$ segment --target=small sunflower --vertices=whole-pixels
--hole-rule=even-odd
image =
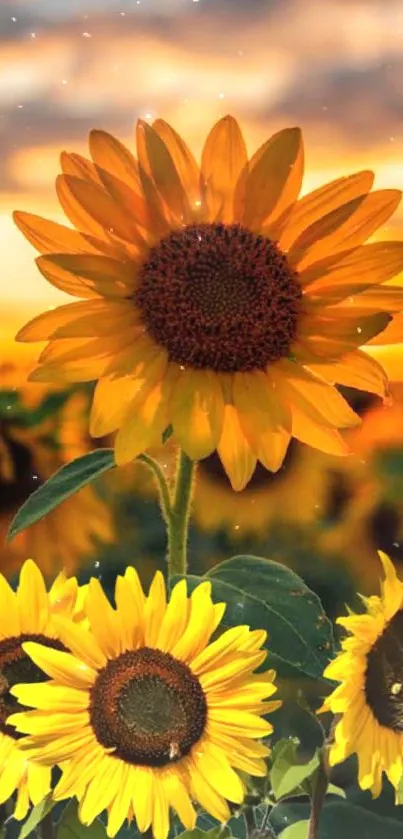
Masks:
[[[342,652],[326,668],[324,675],[341,683],[326,700],[321,710],[330,711],[336,715],[334,742],[330,750],[330,766],[345,760],[351,753],[357,753],[359,766],[358,779],[361,788],[370,790],[375,798],[381,792],[383,771],[397,792],[403,773],[403,584],[397,577],[395,569],[386,554],[379,552],[386,576],[381,586],[381,596],[373,596],[364,599],[367,610],[365,614],[353,614],[337,620],[351,635],[342,642]]]
[[[115,138],[99,129],[90,134],[91,161],[76,154],[62,154],[63,175],[57,178],[58,198],[75,230],[21,211],[15,214],[16,224],[43,255],[36,261],[41,272],[53,285],[82,300],[37,316],[19,332],[18,340],[49,342],[32,377],[37,381],[97,381],[90,424],[94,438],[117,431],[115,446],[117,464],[129,462],[146,449],[161,442],[162,432],[171,424],[177,442],[191,459],[200,460],[217,451],[234,489],[241,490],[250,480],[258,461],[271,471],[279,470],[292,437],[330,454],[342,455],[349,451],[338,430],[354,426],[360,421],[333,385],[337,383],[386,395],[386,375],[377,361],[359,349],[376,336],[379,344],[393,313],[403,310],[403,289],[385,284],[403,268],[403,243],[386,241],[364,244],[395,210],[402,194],[395,190],[370,191],[374,176],[367,170],[333,182],[299,199],[303,173],[303,149],[300,129],[286,129],[269,138],[249,160],[240,127],[230,115],[215,124],[205,142],[199,167],[182,138],[163,120],[137,126],[137,158]]]
[[[230,533],[234,538],[252,535],[258,538],[266,538],[272,524],[291,522],[306,525],[320,519],[323,505],[326,501],[328,485],[328,472],[334,465],[336,458],[318,451],[314,451],[296,441],[291,441],[282,466],[277,473],[270,472],[258,464],[248,484],[243,491],[234,494],[229,480],[216,453],[199,463],[195,484],[192,507],[194,520],[200,528],[212,532],[222,528]]]
[[[75,457],[91,450],[85,431],[85,415],[86,397],[80,393],[75,393],[68,397],[62,407],[52,413],[51,417],[38,424],[31,422],[29,411],[23,416],[0,415],[0,559],[3,572],[9,576],[19,569],[26,556],[32,556],[47,576],[53,574],[56,569],[65,568],[69,573],[78,567],[81,558],[93,551],[93,536],[109,541],[112,537],[112,525],[107,507],[91,487],[85,487],[46,516],[17,535],[8,545],[5,540],[10,523],[18,509],[36,489],[63,465]],[[22,389],[22,401],[25,406],[25,388]],[[30,408],[35,408],[29,399]]]
[[[366,412],[361,427],[349,433],[348,440],[355,455],[344,461],[338,460],[328,479],[339,500],[337,521],[323,534],[323,545],[347,556],[362,591],[371,589],[378,576],[379,563],[377,553],[378,547],[387,552],[394,562],[403,563],[403,509],[402,505],[403,475],[403,396],[401,387],[394,385],[393,390],[394,403],[386,405],[377,405]]]
[[[0,804],[8,800],[16,790],[17,796],[14,817],[22,820],[25,816],[31,803],[37,805],[50,791],[51,768],[31,762],[20,747],[21,737],[9,722],[9,718],[19,707],[11,691],[14,685],[22,681],[28,683],[30,688],[35,684],[46,679],[44,673],[37,667],[23,650],[22,645],[27,641],[39,642],[49,649],[66,649],[58,639],[53,620],[55,615],[63,615],[71,617],[77,626],[78,607],[77,598],[79,589],[75,578],[67,580],[62,574],[57,578],[48,593],[39,569],[32,560],[27,560],[22,567],[17,592],[12,590],[4,577],[0,575],[0,790]]]
[[[22,702],[38,709],[12,716],[12,724],[31,735],[23,744],[36,759],[46,764],[68,762],[54,793],[56,799],[77,795],[81,822],[89,825],[102,810],[108,809],[108,836],[115,836],[125,820],[135,818],[140,832],[151,829],[155,839],[165,839],[169,829],[169,808],[175,810],[186,828],[193,828],[197,817],[192,800],[222,823],[231,817],[227,801],[241,804],[246,788],[236,769],[257,776],[265,776],[268,748],[258,741],[272,732],[272,725],[260,717],[276,709],[282,703],[265,699],[275,694],[274,670],[254,674],[267,655],[261,648],[267,633],[239,626],[226,631],[212,642],[210,638],[219,625],[225,610],[224,603],[212,604],[210,582],[201,583],[188,599],[185,580],[175,585],[168,605],[163,576],[157,571],[146,598],[134,568],[130,568],[116,580],[116,610],[110,605],[98,581],[91,579],[85,605],[90,627],[88,634],[77,630],[69,620],[57,620],[59,635],[72,653],[61,652],[30,642],[23,648],[52,679],[52,684],[14,687],[13,693]]]

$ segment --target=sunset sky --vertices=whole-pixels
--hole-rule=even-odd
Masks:
[[[0,251],[2,296],[7,335],[45,308],[64,302],[64,295],[46,283],[34,265],[35,252],[13,225],[11,212],[18,208],[63,221],[53,189],[61,149],[86,153],[86,138],[90,128],[104,128],[131,145],[134,125],[138,116],[151,121],[158,115],[173,123],[197,153],[212,122],[229,111],[241,120],[250,150],[280,127],[298,124],[303,128],[306,147],[305,191],[334,177],[368,167],[375,169],[377,186],[403,188],[403,3],[397,0],[0,0]],[[389,222],[388,237],[403,239],[403,209]]]

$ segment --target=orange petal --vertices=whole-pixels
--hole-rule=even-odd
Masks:
[[[103,243],[85,236],[77,231],[54,222],[29,213],[18,211],[14,211],[13,218],[18,227],[31,244],[42,253],[56,252],[75,253],[96,253],[98,249],[97,244],[103,247]]]
[[[61,204],[66,214],[77,228],[101,237],[116,235],[130,243],[137,245],[143,242],[137,226],[127,213],[104,189],[93,184],[72,176],[62,176],[57,177],[56,185],[57,193]]]
[[[317,263],[300,273],[300,280],[304,287],[304,291],[309,295],[313,294],[328,295],[332,302],[334,297],[341,297],[357,293],[372,285],[390,280],[403,270],[403,242],[388,242],[372,243],[358,247],[338,262],[331,264],[327,267],[322,267],[321,263]]]
[[[359,312],[377,312],[382,311],[388,313],[398,313],[403,311],[403,287],[395,285],[384,285],[367,289],[356,298],[356,304]]]
[[[376,394],[383,398],[386,394],[388,389],[388,384],[386,374],[383,368],[375,359],[371,358],[365,353],[359,350],[355,350],[341,358],[337,362],[309,363],[309,369],[315,374],[320,376],[325,379],[331,384],[338,384],[363,390]]]
[[[165,215],[170,222],[190,221],[188,200],[171,156],[165,144],[156,131],[144,121],[139,120],[137,126],[137,144],[140,166],[144,173],[149,176],[155,188],[157,194],[165,209]],[[149,189],[146,185],[146,200],[151,194]]]
[[[301,319],[299,326],[298,339],[310,347],[319,354],[326,354],[326,344],[329,348],[328,358],[334,356],[338,344],[339,346],[339,355],[343,355],[356,347],[366,344],[369,340],[383,331],[386,327],[390,319],[389,315],[384,312],[377,312],[376,314],[362,315],[352,305],[343,307],[323,307],[317,315],[308,315]],[[333,341],[333,353],[330,345]],[[320,350],[322,340],[323,351]]]
[[[354,427],[360,423],[360,419],[348,405],[344,399],[333,386],[315,376],[300,365],[284,359],[270,367],[270,374],[274,381],[281,397],[291,406],[296,406],[300,412],[306,414],[316,423],[338,428]]]
[[[293,210],[279,241],[279,245],[282,250],[288,250],[303,231],[325,216],[353,199],[366,193],[370,190],[374,179],[373,173],[369,171],[363,171],[350,176],[340,178],[313,191],[298,201]]]
[[[200,200],[200,196],[199,181],[200,177],[199,168],[193,155],[182,138],[168,123],[161,119],[156,119],[153,124],[152,127],[164,143],[168,150],[172,159],[186,194],[188,195],[191,208]]]
[[[403,343],[403,313],[397,313],[385,329],[370,340],[366,346],[366,350],[370,347],[375,347],[376,345],[393,344]]]
[[[133,293],[136,283],[138,268],[135,262],[116,260],[104,255],[76,254],[61,254],[57,253],[37,258],[37,264],[44,276],[59,277],[59,282],[69,282],[72,286],[75,281],[81,292],[80,297],[89,293],[104,294],[108,297],[130,297]]]
[[[238,413],[240,424],[249,442],[254,453],[267,469],[276,472],[282,464],[290,439],[290,413],[281,403],[278,398],[272,383],[261,370],[248,373],[236,373],[234,377],[233,391],[235,408]]]
[[[345,441],[337,430],[327,427],[314,421],[308,414],[301,410],[296,404],[291,405],[292,417],[292,435],[301,442],[330,455],[345,456],[351,453]]]
[[[390,343],[384,346],[366,346],[365,350],[371,357],[379,362],[385,370],[389,381],[392,382],[399,382],[403,381],[403,315],[399,315],[400,321],[400,326],[401,338],[399,343],[395,344]]]
[[[63,174],[74,176],[84,180],[88,180],[100,186],[100,181],[93,163],[81,155],[73,153],[62,152],[60,158],[61,166]]]
[[[171,419],[175,434],[186,454],[195,461],[208,456],[217,447],[222,431],[224,415],[224,400],[221,385],[218,377],[213,371],[188,368],[181,371],[176,383],[172,397]]]
[[[233,405],[225,405],[223,428],[220,440],[217,446],[217,450],[224,468],[228,476],[234,490],[239,491],[243,489],[249,481],[256,467],[256,457],[253,453],[240,425],[238,414]]]
[[[366,195],[360,196],[325,216],[302,233],[294,243],[288,255],[291,264],[299,270],[311,265],[317,260],[329,253],[333,254],[340,251],[359,246],[374,233],[390,216],[396,209],[401,199],[401,193],[397,190],[382,190]]]
[[[227,115],[214,125],[207,138],[202,152],[201,173],[202,192],[207,211],[207,217],[209,221],[218,221],[229,222],[233,220],[233,203],[234,193],[237,181],[247,162],[247,153],[245,143],[239,125],[233,117]]]
[[[301,186],[303,169],[303,151],[301,131],[297,128],[291,128],[279,132],[272,137],[259,149],[249,165],[249,173],[246,183],[243,223],[252,230],[258,230],[264,223],[268,224],[271,220],[277,218],[296,200]]]
[[[136,193],[140,194],[141,190],[141,184],[137,162],[135,158],[127,148],[118,140],[107,132],[100,130],[92,130],[89,139],[90,152],[95,165],[105,172],[113,174],[115,178],[124,183]]]

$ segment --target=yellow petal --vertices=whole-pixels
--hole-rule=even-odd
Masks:
[[[201,169],[202,191],[209,221],[218,221],[229,222],[233,220],[233,203],[234,193],[238,178],[247,163],[247,153],[245,143],[239,125],[233,117],[227,115],[215,124],[207,137],[202,154]]]
[[[186,628],[189,616],[189,601],[187,597],[187,585],[186,580],[182,580],[174,586],[171,594],[170,599],[160,625],[156,647],[169,653],[182,636]]]
[[[13,219],[18,227],[31,244],[42,253],[58,252],[71,253],[90,253],[92,254],[97,252],[97,244],[101,245],[101,242],[97,243],[97,240],[87,237],[73,229],[40,217],[33,214],[20,211],[16,211],[13,215]]]
[[[127,212],[102,188],[73,176],[58,176],[56,183],[58,196],[64,210],[73,224],[81,230],[102,238],[106,235],[115,234],[125,241],[137,243],[141,241],[137,225],[128,216]]]
[[[24,564],[21,570],[19,583],[17,591],[17,600],[19,615],[20,631],[23,633],[42,633],[49,616],[49,609],[47,592],[43,577],[39,569],[32,560],[27,560]]]
[[[19,613],[16,595],[7,581],[4,576],[0,573],[0,601],[1,605],[0,618],[0,639],[20,635],[21,630],[20,627]]]
[[[299,128],[290,128],[279,132],[271,137],[257,153],[250,163],[249,173],[245,188],[245,203],[242,221],[249,229],[258,230],[264,223],[268,224],[270,220],[280,216],[297,197],[302,181],[303,157],[301,132]]]
[[[217,450],[226,473],[234,490],[239,491],[243,489],[249,481],[256,467],[257,460],[244,434],[240,424],[237,410],[231,405],[225,405],[222,434],[217,446]]]
[[[211,582],[204,582],[197,586],[192,593],[190,600],[190,614],[187,625],[182,635],[172,648],[170,653],[175,657],[185,662],[193,659],[204,647],[207,643],[214,629],[213,620],[214,616],[211,595]]]
[[[188,368],[180,372],[173,390],[172,397],[171,417],[175,435],[179,441],[181,446],[189,457],[195,460],[208,456],[217,447],[222,431],[224,416],[224,400],[219,378],[213,371]]]
[[[291,422],[289,410],[279,400],[272,383],[262,371],[255,371],[248,373],[236,373],[234,377],[233,393],[234,397],[234,406],[238,413],[240,424],[249,442],[254,453],[263,464],[272,471],[277,471],[282,464],[289,443]]]
[[[101,437],[109,434],[119,427],[127,410],[128,405],[141,387],[142,380],[127,375],[122,377],[106,376],[98,381],[94,392],[90,420],[90,434],[94,437]]]
[[[13,686],[11,693],[18,699],[19,703],[28,706],[32,706],[44,711],[54,711],[56,707],[62,712],[71,713],[83,711],[88,709],[89,700],[88,693],[82,690],[56,685],[50,682],[35,684],[21,684]]]
[[[360,424],[360,420],[341,395],[332,386],[316,377],[300,365],[287,360],[283,360],[271,367],[271,374],[281,397],[285,399],[291,407],[294,405],[309,416],[315,421],[331,427],[340,428],[353,427]]]
[[[189,761],[190,777],[190,783],[192,796],[194,800],[201,804],[202,807],[215,818],[222,823],[226,822],[231,818],[231,813],[227,803],[221,795],[220,796],[200,771],[198,765],[192,760]]]
[[[344,296],[350,296],[361,291],[367,287],[390,280],[403,269],[403,242],[378,242],[359,246],[338,261],[334,261],[334,255],[330,258],[314,264],[300,273],[300,280],[304,286],[304,292],[311,294],[319,294],[333,298],[337,292]]]
[[[138,169],[137,161],[128,149],[118,140],[107,132],[100,130],[94,130],[90,132],[89,142],[91,155],[96,166],[107,172],[113,173],[116,178],[125,183],[135,192],[139,193],[141,189],[141,184]]]
[[[172,219],[185,223],[190,221],[189,206],[186,194],[170,153],[161,136],[149,125],[140,119],[137,129],[137,139],[139,151],[139,159],[142,166],[150,175],[161,198],[169,209]]]
[[[380,364],[365,353],[360,350],[354,350],[341,358],[337,361],[331,362],[321,362],[308,364],[310,370],[315,374],[325,379],[331,384],[340,384],[348,387],[352,387],[374,393],[383,398],[386,394],[388,390],[388,385],[386,373]]]
[[[160,442],[163,432],[168,424],[168,406],[173,384],[174,371],[168,371],[164,378],[156,384],[145,381],[142,387],[128,406],[125,419],[117,434],[115,445],[115,457],[117,465],[121,465],[131,461],[147,448]],[[164,358],[165,364],[167,364],[167,358]]]
[[[75,688],[87,688],[92,686],[96,677],[96,673],[92,668],[69,653],[53,649],[34,642],[26,642],[22,645],[24,650],[34,662],[49,676],[64,685]]]
[[[105,654],[97,642],[96,638],[91,636],[88,632],[83,631],[83,627],[63,617],[54,616],[53,622],[60,638],[67,648],[71,652],[94,669],[102,668],[106,663],[107,659]],[[91,589],[87,597],[91,595]]]
[[[234,803],[239,804],[244,800],[245,788],[238,774],[231,768],[222,751],[213,745],[214,744],[204,744],[195,751],[194,761],[199,771],[202,775],[216,790],[221,795],[226,799]]]
[[[99,581],[95,578],[91,578],[85,607],[92,631],[100,648],[105,657],[112,658],[118,655],[121,651],[121,631],[119,617],[111,605],[105,594]]]
[[[145,619],[145,645],[151,647],[155,647],[158,636],[161,622],[164,618],[166,607],[166,591],[164,578],[161,572],[157,571],[154,576],[150,588],[146,602],[144,615]]]

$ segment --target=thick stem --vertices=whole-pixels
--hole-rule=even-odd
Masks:
[[[40,823],[40,831],[41,839],[54,839],[55,834],[52,816],[52,814],[50,811],[42,820]]]
[[[318,835],[320,820],[324,803],[329,780],[328,775],[327,750],[325,746],[320,753],[320,760],[316,782],[311,799],[311,811],[308,834],[308,839],[317,839]]]
[[[178,461],[174,494],[168,519],[168,577],[185,574],[187,570],[187,552],[188,530],[191,504],[193,480],[195,469],[195,463],[184,452],[180,451]]]

